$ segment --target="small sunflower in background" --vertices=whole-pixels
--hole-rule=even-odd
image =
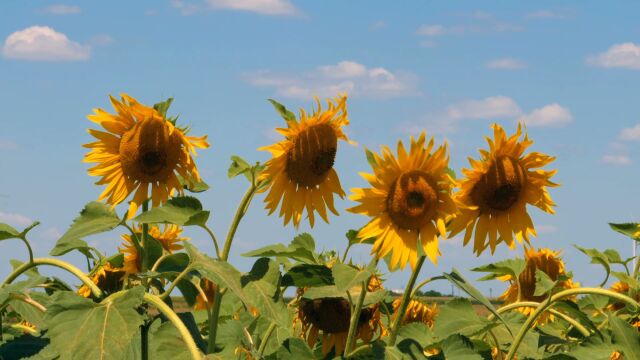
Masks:
[[[402,325],[415,322],[420,322],[432,328],[437,314],[438,314],[438,306],[434,303],[430,306],[418,300],[411,300],[408,305],[404,315],[401,321]],[[402,301],[401,297],[392,302],[393,316],[394,320],[399,315],[398,312]]]
[[[186,237],[181,237],[182,232],[182,228],[174,224],[165,224],[162,230],[156,225],[149,226],[149,235],[159,242],[165,251],[170,254],[177,250],[183,249],[182,242],[190,239]],[[141,260],[140,255],[136,246],[130,233],[121,235],[123,240],[122,247],[118,250],[125,255],[123,269],[129,274],[134,274],[140,272]],[[142,238],[142,228],[134,225],[133,230],[139,240]]]
[[[465,230],[464,245],[468,244],[474,232],[474,252],[479,256],[489,245],[492,255],[500,242],[504,242],[511,248],[515,247],[514,237],[520,242],[524,240],[529,244],[529,235],[535,236],[536,232],[526,208],[527,204],[535,206],[548,213],[554,213],[554,204],[547,191],[547,187],[558,186],[550,180],[557,170],[545,170],[539,169],[552,162],[555,158],[538,152],[531,152],[525,155],[525,150],[533,143],[525,132],[523,140],[519,138],[524,134],[520,123],[515,134],[508,138],[501,125],[493,124],[494,139],[487,138],[489,150],[480,149],[481,160],[469,159],[472,169],[462,169],[466,177],[458,183],[460,190],[454,195],[461,213],[451,222],[451,236]]]
[[[108,262],[107,262],[94,271],[91,278],[92,282],[100,289],[107,294],[118,292],[122,289],[126,272],[123,268],[118,268],[113,266]],[[77,292],[80,296],[87,298],[91,297],[92,293],[90,288],[86,285],[82,285]]]
[[[87,131],[98,140],[83,146],[92,150],[85,155],[84,162],[99,163],[88,170],[89,175],[102,177],[96,184],[107,186],[98,198],[114,206],[124,201],[134,192],[127,215],[128,219],[132,218],[141,204],[149,198],[149,191],[153,207],[162,204],[175,192],[183,194],[183,187],[177,175],[188,181],[199,181],[200,177],[193,158],[196,154],[195,148],[208,148],[206,136],[200,137],[186,136],[186,130],[177,127],[154,108],[146,106],[126,94],[122,94],[121,102],[110,96],[111,102],[117,113],[111,114],[101,109],[94,109],[94,114],[87,116],[90,120],[103,127],[105,131],[91,129]]]
[[[412,137],[408,154],[402,142],[398,142],[396,158],[389,147],[383,146],[381,155],[372,153],[374,159],[373,174],[360,173],[373,187],[352,189],[350,199],[361,203],[346,210],[374,218],[360,230],[357,236],[361,239],[376,238],[372,251],[379,259],[391,253],[389,266],[392,271],[399,266],[403,270],[408,262],[415,269],[418,257],[418,245],[433,263],[437,263],[437,258],[440,254],[438,246],[438,237],[446,237],[446,222],[457,212],[451,193],[455,182],[449,175],[448,164],[449,158],[446,144],[440,146],[434,150],[434,138],[430,139],[429,143],[425,146],[425,132],[416,140]]]
[[[317,103],[317,110],[310,114],[301,109],[299,121],[293,118],[286,122],[289,127],[275,129],[286,138],[272,145],[260,148],[271,153],[273,157],[267,162],[264,170],[261,174],[260,180],[269,180],[269,192],[265,198],[266,207],[272,215],[280,205],[279,216],[284,218],[285,226],[292,220],[295,227],[298,227],[305,209],[308,217],[310,226],[313,227],[315,220],[314,212],[318,213],[323,220],[328,223],[327,208],[337,216],[333,197],[336,193],[341,199],[345,195],[336,172],[333,167],[337,152],[338,140],[349,141],[342,128],[349,124],[346,107],[346,96],[341,96],[333,102],[329,101],[327,109],[323,110],[319,101]]]
[[[499,279],[503,281],[509,281],[510,285],[506,290],[499,298],[507,304],[523,301],[542,302],[549,296],[543,294],[538,296],[534,295],[536,287],[536,270],[542,271],[553,281],[558,281],[556,287],[563,289],[570,289],[579,287],[579,283],[574,283],[571,278],[560,280],[561,276],[567,276],[565,269],[564,263],[560,257],[560,251],[553,251],[547,248],[540,248],[538,251],[533,248],[525,248],[525,259],[526,263],[524,271],[518,277],[518,283],[511,275],[502,276]],[[545,313],[538,319],[537,323],[542,324],[549,320],[553,320],[553,316],[549,314]],[[530,307],[522,307],[517,310],[527,316],[536,309]],[[520,300],[518,298],[520,292]]]

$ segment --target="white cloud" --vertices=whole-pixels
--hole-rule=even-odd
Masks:
[[[640,70],[640,46],[630,42],[626,43],[616,44],[610,47],[606,52],[587,57],[587,63],[594,66],[609,68],[622,68],[636,70]]]
[[[510,58],[502,58],[489,61],[485,66],[490,69],[495,69],[514,70],[527,68],[527,64],[521,60]]]
[[[549,10],[540,10],[538,11],[531,12],[527,14],[526,13],[526,18],[533,19],[561,19],[565,16],[557,12]]]
[[[552,225],[546,225],[542,224],[544,225],[536,225],[535,228],[537,233],[540,234],[547,234],[554,233],[558,230],[556,226]]]
[[[373,31],[378,30],[382,30],[380,29],[386,28],[387,24],[386,22],[382,20],[378,20],[372,24],[371,25],[369,29]]]
[[[19,214],[0,212],[0,223],[6,223],[13,226],[20,227],[24,227],[29,225],[33,223],[33,220],[25,216]]]
[[[522,26],[510,23],[494,22],[484,23],[480,25],[458,25],[446,26],[438,24],[425,24],[420,26],[416,31],[417,35],[430,38],[448,35],[457,35],[477,33],[508,32],[516,32],[524,30]]]
[[[630,128],[625,128],[621,130],[619,138],[622,140],[627,141],[636,141],[640,140],[640,123]]]
[[[5,140],[0,139],[0,150],[14,150],[18,148],[17,144],[11,141]]]
[[[381,67],[369,68],[362,64],[352,61],[342,61],[334,65],[319,66],[315,70],[300,74],[277,73],[272,71],[262,71],[244,74],[245,81],[254,86],[275,88],[278,95],[291,98],[307,99],[314,96],[327,97],[346,92],[350,95],[373,98],[388,98],[412,95],[417,93],[416,86],[417,78],[412,74],[404,72],[393,72]]]
[[[469,100],[450,105],[447,109],[447,115],[452,119],[496,119],[513,118],[521,114],[521,110],[516,102],[511,98],[504,96],[493,96],[480,100]]]
[[[46,240],[56,240],[60,238],[63,234],[58,228],[54,227],[50,227],[45,230],[43,236]]]
[[[55,4],[47,7],[43,10],[47,13],[57,15],[66,15],[77,14],[81,12],[81,8],[79,6],[73,5]]]
[[[476,19],[483,20],[491,19],[493,16],[491,13],[483,11],[476,11],[471,14],[471,17]]]
[[[620,155],[611,154],[607,155],[602,156],[602,162],[606,163],[607,164],[623,166],[629,165],[633,162],[632,161],[630,157],[626,155]]]
[[[179,11],[181,15],[188,16],[193,14],[199,11],[201,7],[197,5],[192,3],[186,2],[182,0],[171,0],[171,6],[178,10]]]
[[[114,39],[111,36],[102,34],[104,35],[98,35],[91,38],[90,43],[93,46],[106,46],[110,45],[114,43]]]
[[[244,11],[254,12],[265,15],[299,15],[301,12],[288,0],[207,0],[208,7],[215,9],[226,9]]]
[[[33,26],[23,30],[17,31],[9,35],[5,41],[2,51],[4,57],[12,59],[36,61],[76,61],[87,60],[90,55],[90,51],[89,47],[80,44],[69,39],[65,34],[57,32],[52,28],[44,26]]]
[[[573,116],[569,110],[556,103],[546,105],[541,108],[535,109],[529,114],[522,117],[518,120],[524,121],[529,126],[535,126],[560,127],[568,124],[573,121]]]
[[[456,26],[446,27],[442,25],[425,25],[420,26],[416,32],[418,35],[432,37],[440,36],[448,34],[459,34],[465,32],[465,28],[462,26]]]

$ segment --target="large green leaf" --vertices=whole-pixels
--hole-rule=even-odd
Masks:
[[[596,334],[591,336],[584,341],[580,343],[580,345],[568,351],[566,354],[569,355],[578,360],[584,359],[595,360],[609,360],[613,352],[616,351],[616,347],[611,343],[611,339],[607,336]]]
[[[346,291],[350,289],[355,286],[360,286],[363,281],[366,282],[373,273],[367,268],[361,270],[345,264],[340,263],[336,263],[332,269],[332,273],[334,281],[336,286],[339,291]]]
[[[284,286],[309,287],[333,285],[334,281],[331,269],[323,265],[305,264],[299,264],[291,268],[283,275],[281,285]]]
[[[554,281],[544,272],[539,269],[536,269],[535,276],[535,280],[536,280],[534,296],[541,296],[550,292],[556,285],[559,281]]]
[[[521,258],[517,258],[513,259],[509,259],[485,265],[471,269],[472,271],[481,272],[485,272],[490,273],[479,280],[483,281],[486,280],[491,280],[502,276],[509,275],[515,278],[519,276],[524,270],[526,266],[526,261]]]
[[[640,236],[636,235],[639,233],[640,229],[638,226],[640,225],[639,223],[609,223],[609,226],[615,231],[625,235],[637,241],[640,241]]]
[[[313,353],[309,347],[306,342],[299,338],[294,337],[285,340],[277,352],[277,359],[284,360],[295,360],[306,359],[311,360],[316,358]]]
[[[0,223],[0,240],[10,239],[12,238],[16,238],[18,237],[20,233],[15,229],[9,225],[8,224]]]
[[[51,339],[51,343],[61,356],[60,360],[71,359],[121,359],[123,353],[128,350],[129,346],[143,321],[143,316],[136,310],[141,304],[144,291],[143,287],[136,287],[113,299],[109,297],[98,303],[69,292],[59,292],[54,295],[45,317],[48,328],[48,335]]]
[[[252,303],[259,311],[261,315],[266,317],[280,326],[289,326],[288,310],[279,293],[279,284],[280,278],[279,265],[274,261],[267,258],[259,258],[256,262],[249,273],[241,276],[241,283],[245,292]]]
[[[474,346],[472,342],[466,337],[459,335],[454,334],[442,341],[440,345],[445,359],[462,360],[483,360],[483,357],[474,350]]]
[[[640,336],[637,330],[621,319],[613,315],[609,315],[609,321],[611,325],[611,329],[613,334],[613,343],[616,348],[623,353],[625,359],[640,359]]]
[[[91,235],[111,230],[120,224],[120,219],[110,205],[94,201],[87,204],[80,213],[66,233],[58,240],[55,247],[51,250],[50,254],[54,256],[59,256],[75,249],[87,249],[90,247],[81,238]]]
[[[186,226],[194,225],[203,226],[205,225],[210,214],[209,211],[204,210],[200,202],[197,198],[188,196],[170,198],[163,206],[153,208],[148,211],[141,214],[132,220],[141,223],[167,223]]]
[[[462,298],[458,298],[450,301],[440,307],[440,310],[436,318],[433,330],[436,336],[443,340],[453,334],[459,334],[467,336],[472,336],[489,328],[493,324],[485,318],[478,316],[470,301]]]
[[[150,359],[160,359],[183,360],[192,360],[190,353],[183,338],[171,322],[165,322],[159,326],[157,330],[152,334],[151,334],[149,339],[150,349]]]
[[[0,346],[0,359],[24,359],[32,356],[36,359],[53,359],[53,357],[48,357],[44,354],[38,357],[38,353],[43,352],[49,353],[51,351],[45,349],[50,348],[48,339],[41,337],[36,337],[28,334],[16,338],[1,345]]]
[[[274,257],[278,258],[282,257],[289,258],[305,263],[318,264],[318,256],[315,252],[315,243],[312,236],[307,233],[303,233],[296,236],[288,246],[281,244],[277,244],[271,245],[242,254],[242,256],[249,257]]]

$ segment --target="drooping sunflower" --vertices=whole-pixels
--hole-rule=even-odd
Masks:
[[[481,157],[480,161],[469,158],[472,169],[462,169],[466,177],[457,184],[460,189],[454,196],[461,213],[453,220],[451,226],[451,236],[465,230],[464,245],[469,242],[474,231],[474,252],[479,256],[489,245],[493,254],[499,242],[504,242],[511,248],[515,247],[514,236],[520,242],[524,240],[529,244],[529,235],[535,236],[535,229],[526,208],[527,203],[535,206],[548,213],[554,213],[554,204],[547,191],[547,187],[558,186],[550,180],[557,170],[545,170],[539,169],[551,162],[556,158],[537,152],[530,152],[524,156],[524,151],[533,143],[525,132],[523,140],[519,140],[524,131],[520,123],[515,134],[508,138],[501,125],[493,124],[494,139],[487,138],[489,151],[480,149]]]
[[[303,298],[304,289],[298,289],[298,315],[293,324],[301,322],[301,336],[313,349],[320,335],[322,346],[322,354],[327,355],[333,348],[335,356],[342,355],[345,351],[351,315],[351,308],[349,302],[343,298],[324,298],[311,300]],[[363,308],[360,314],[356,335],[356,340],[361,340],[365,343],[369,343],[377,331],[385,332],[378,303]],[[382,288],[381,282],[374,275],[369,282],[368,291],[375,291]]]
[[[199,181],[200,177],[193,158],[196,154],[195,148],[208,148],[207,136],[199,137],[187,136],[185,130],[177,127],[155,109],[144,105],[126,94],[121,94],[121,102],[110,96],[111,102],[117,113],[111,114],[101,109],[94,109],[94,114],[89,115],[88,119],[102,126],[106,131],[91,129],[87,131],[98,140],[83,146],[92,149],[85,155],[84,162],[99,163],[88,170],[89,175],[102,177],[96,184],[107,186],[99,198],[114,206],[122,202],[131,194],[135,192],[126,218],[132,218],[141,204],[148,198],[151,191],[152,206],[163,204],[174,191],[182,195],[183,191],[178,175],[187,181]]]
[[[298,227],[305,209],[308,217],[310,226],[313,227],[315,219],[314,212],[318,213],[323,220],[328,223],[327,208],[337,216],[333,197],[336,193],[341,199],[345,195],[336,172],[333,167],[337,151],[338,140],[349,141],[342,128],[349,124],[346,107],[346,96],[341,96],[333,102],[329,101],[327,109],[323,110],[318,99],[317,110],[310,115],[301,109],[299,121],[293,119],[287,123],[288,127],[275,129],[286,138],[272,145],[260,148],[271,153],[273,157],[266,163],[266,167],[260,176],[260,180],[270,180],[268,194],[265,198],[265,208],[269,210],[269,214],[274,213],[280,204],[279,216],[284,218],[285,226],[292,220],[295,227]]]
[[[438,307],[435,303],[430,306],[417,300],[410,300],[400,324],[406,324],[414,322],[421,322],[430,327],[433,327],[435,318],[438,313]],[[399,307],[403,299],[399,298],[392,302],[393,311],[393,318],[395,319],[398,315]]]
[[[91,279],[96,286],[107,294],[114,293],[123,289],[122,288],[126,272],[123,268],[118,268],[113,266],[108,262],[103,265],[93,272]],[[91,297],[92,293],[90,289],[87,285],[82,285],[77,292],[80,296],[87,298]]]
[[[150,225],[148,234],[160,243],[165,251],[170,254],[184,247],[180,242],[190,240],[186,237],[181,237],[182,228],[174,224],[165,224],[162,230],[156,225]],[[125,255],[124,264],[123,269],[129,274],[134,274],[140,272],[141,260],[138,250],[130,234],[121,235],[123,240],[122,247],[118,250]],[[134,225],[133,230],[139,240],[142,238],[142,228]]]
[[[537,251],[533,248],[525,248],[525,259],[526,263],[524,271],[519,275],[517,283],[513,276],[509,275],[503,276],[498,279],[510,282],[510,286],[506,290],[499,298],[507,304],[515,303],[519,301],[527,301],[540,302],[546,299],[546,295],[535,296],[536,282],[536,269],[544,272],[551,280],[556,281],[562,276],[568,275],[565,270],[564,263],[560,257],[560,251],[553,251],[547,248],[541,248]],[[559,281],[556,287],[563,289],[579,288],[579,283],[574,283],[570,278]],[[553,320],[553,316],[546,313],[539,318],[538,323],[542,324],[549,320]],[[517,310],[527,316],[536,309],[529,307],[521,307]],[[518,298],[520,291],[520,300]]]
[[[374,218],[358,232],[358,238],[363,239],[376,237],[371,253],[380,258],[392,253],[389,266],[392,271],[398,266],[404,268],[409,261],[413,270],[417,263],[418,248],[419,244],[433,263],[437,263],[437,257],[440,253],[438,246],[438,237],[446,237],[446,221],[456,213],[456,206],[450,195],[455,183],[448,173],[448,156],[446,143],[433,151],[434,143],[433,136],[425,148],[425,132],[416,141],[412,136],[408,154],[400,140],[397,144],[397,159],[388,147],[383,146],[381,155],[372,153],[375,160],[372,174],[360,173],[373,187],[352,189],[350,199],[362,203],[347,210],[351,212],[367,215]]]

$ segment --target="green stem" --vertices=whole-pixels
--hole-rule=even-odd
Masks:
[[[17,268],[0,284],[0,288],[12,282],[23,273],[32,268],[41,265],[49,265],[58,267],[68,271],[74,275],[89,287],[94,296],[98,298],[102,297],[102,292],[81,270],[66,262],[57,259],[45,258],[36,258],[31,262],[22,264]]]
[[[215,249],[216,255],[219,259],[221,256],[221,254],[219,248],[218,242],[216,237],[211,229],[205,224],[200,226],[210,235],[210,236],[213,242]]]
[[[271,335],[278,325],[274,322],[275,323],[271,323],[269,327],[266,331],[266,332],[258,349],[258,353],[260,357],[262,357],[267,345],[269,339]]]
[[[634,269],[633,275],[633,279],[637,279],[638,276],[640,271],[640,258],[636,258],[636,263]]]
[[[171,321],[177,329],[184,341],[190,353],[192,359],[199,360],[202,358],[198,349],[189,331],[175,312],[159,297],[148,293],[144,293],[144,301],[156,307],[158,311],[165,315],[169,321]]]
[[[424,255],[419,258],[416,266],[412,273],[411,277],[403,295],[402,300],[392,327],[388,345],[389,343],[390,347],[395,345],[398,332],[401,326],[401,322],[403,318],[411,296],[413,288],[426,257]]]
[[[149,269],[148,259],[146,255],[146,248],[149,229],[149,225],[146,223],[142,223],[142,240],[140,245],[142,249],[142,253],[140,254],[142,258],[141,265],[141,272],[145,272]],[[142,205],[142,213],[148,212],[148,202],[144,201]]]
[[[211,316],[211,320],[209,323],[208,351],[209,354],[215,352],[216,347],[217,325],[218,320],[220,311],[220,304],[222,299],[222,295],[217,287],[216,289],[213,301],[213,307]]]
[[[15,293],[10,293],[9,297],[14,300],[18,300],[30,305],[42,313],[44,313],[47,311],[46,307],[41,304],[30,297],[27,296],[23,294]]]
[[[535,321],[540,315],[557,301],[567,297],[584,294],[593,294],[607,296],[626,303],[632,306],[636,310],[640,308],[640,304],[633,299],[625,295],[617,293],[612,291],[599,288],[577,288],[573,289],[569,289],[559,292],[544,302],[539,304],[534,311],[527,319],[520,329],[509,349],[506,360],[512,360],[519,346],[527,332]]]
[[[227,261],[229,254],[232,242],[236,232],[239,224],[246,212],[249,204],[254,195],[257,188],[256,184],[252,183],[248,190],[247,190],[240,203],[237,209],[227,234],[222,254],[220,258],[223,261]]]
[[[171,283],[171,284],[168,289],[158,296],[159,298],[164,299],[168,297],[177,285],[192,269],[191,267],[187,267],[179,274],[176,277]]]
[[[489,328],[488,332],[492,338],[495,344],[498,354],[498,360],[503,360],[503,356],[499,341],[498,340],[494,332],[490,329]]]
[[[355,349],[350,353],[348,355],[346,358],[350,358],[355,356],[361,352],[371,349],[371,345],[369,344],[365,344],[360,346]]]
[[[352,245],[350,244],[348,244],[342,257],[341,263],[345,263],[347,255],[348,252]]]
[[[166,253],[158,258],[151,268],[150,272],[155,272],[161,263],[168,257],[172,255],[171,253]]]
[[[149,341],[148,334],[149,330],[148,325],[145,321],[145,323],[141,325],[140,329],[141,333],[141,358],[144,359],[148,359],[149,357]]]
[[[363,305],[367,291],[367,285],[369,281],[370,276],[366,281],[361,282],[361,291],[354,309],[352,312],[350,322],[345,348],[345,354],[349,354],[353,348],[353,347],[358,330],[358,326],[360,315]]]
[[[32,249],[28,241],[25,237],[20,237],[20,241],[21,239],[25,244],[28,250],[29,254],[29,261],[32,262],[33,262],[34,258]]]
[[[428,284],[433,281],[438,280],[440,280],[447,279],[443,276],[437,276],[429,278],[428,278],[424,280],[414,287],[414,288],[411,294],[411,298],[414,298],[419,290],[424,286]]]

